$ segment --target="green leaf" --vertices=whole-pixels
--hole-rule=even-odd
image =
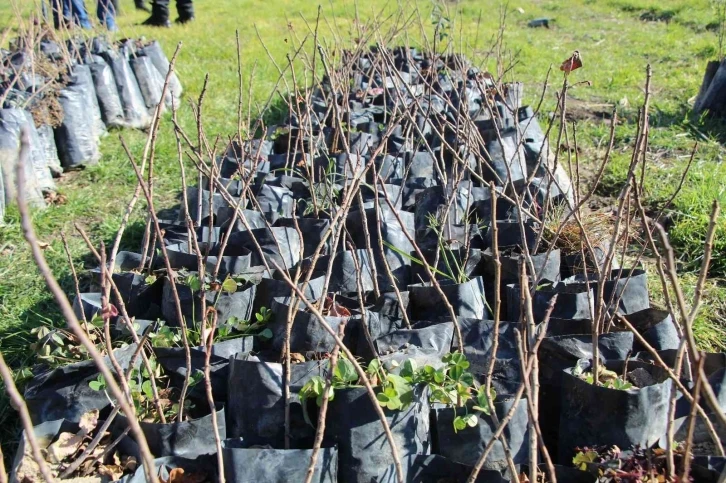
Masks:
[[[237,288],[237,283],[233,279],[228,277],[222,284],[222,290],[225,292],[230,294],[236,292]]]
[[[462,416],[456,416],[453,421],[453,425],[455,432],[455,433],[466,428],[467,427],[467,423],[466,422]]]
[[[478,423],[478,417],[474,414],[469,414],[463,418],[467,426],[471,427],[475,427]]]
[[[423,266],[424,264],[421,260],[413,257],[408,253],[401,250],[397,247],[383,240],[383,244],[388,248],[395,252],[399,255],[419,265]],[[452,276],[446,273],[442,272],[435,268],[436,267],[431,266],[430,269],[434,274],[442,276],[447,278],[453,281],[456,281]]]
[[[598,453],[594,451],[588,451],[586,452],[578,452],[573,459],[573,465],[584,471],[587,469],[588,463],[595,463],[598,457]]]
[[[149,285],[153,284],[155,281],[156,283],[157,277],[154,275],[150,275],[145,278],[145,283]]]
[[[352,362],[345,358],[341,357],[338,361],[335,368],[334,372],[334,376],[344,383],[350,383],[354,382],[358,380],[358,375]]]
[[[393,390],[396,395],[397,403],[401,404],[394,409],[397,409],[403,406],[408,406],[413,400],[413,388],[407,380],[400,376],[393,374],[389,374],[386,378],[386,385]],[[389,405],[389,409],[393,409]]]
[[[198,369],[194,372],[190,378],[189,387],[193,387],[204,379],[204,373],[202,370]]]
[[[92,381],[89,382],[89,386],[92,390],[97,391],[105,390],[106,386],[106,382],[104,376],[100,374],[99,374],[96,380]]]
[[[404,378],[409,382],[412,382],[416,374],[417,370],[415,361],[411,359],[406,359],[403,364],[400,371],[400,376]]]
[[[150,380],[145,380],[142,385],[142,391],[144,394],[148,399],[153,399],[153,394],[152,385]]]
[[[94,327],[98,328],[102,328],[104,325],[104,321],[102,317],[96,313],[90,322]]]
[[[455,381],[457,381],[460,379],[464,372],[465,371],[458,366],[452,366],[449,372],[449,376]]]
[[[379,360],[377,359],[373,359],[369,364],[366,372],[370,375],[373,375],[378,374],[381,368],[381,364]]]
[[[62,347],[63,345],[64,347],[65,343],[61,336],[56,332],[54,332],[51,336],[51,338],[57,345]]]
[[[199,291],[202,287],[202,283],[199,278],[195,275],[191,275],[186,278],[186,283],[190,288],[193,292]]]
[[[267,328],[266,327],[258,336],[264,339],[272,339],[273,337],[273,333],[271,329]]]
[[[464,372],[459,379],[460,383],[467,387],[471,387],[474,383],[474,379],[472,374],[468,372]]]

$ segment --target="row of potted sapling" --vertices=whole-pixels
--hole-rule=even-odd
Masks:
[[[646,448],[665,448],[672,386],[667,370],[654,363],[653,352],[674,365],[682,340],[670,313],[650,306],[645,270],[635,266],[616,267],[607,238],[596,240],[596,250],[574,249],[551,236],[562,219],[553,216],[574,203],[572,188],[553,157],[532,109],[520,106],[522,84],[501,85],[457,55],[433,56],[411,48],[360,48],[343,54],[335,73],[313,90],[292,98],[285,123],[268,127],[263,138],[234,143],[210,165],[197,158],[201,184],[184,187],[177,219],[160,220],[153,214],[141,251],[114,253],[110,276],[101,266],[92,272],[96,291],[76,294],[74,309],[95,342],[113,347],[107,363],[128,374],[126,385],[162,481],[183,470],[203,481],[429,482],[436,481],[519,481],[540,462],[547,480],[592,481],[621,460],[634,475]],[[71,475],[105,474],[128,481],[146,481],[139,442],[107,390],[107,382],[67,331],[39,330],[36,348],[46,365],[29,379],[24,398],[55,472]],[[683,442],[692,405],[678,392],[672,433]],[[722,357],[709,355],[708,378],[721,401]],[[25,444],[20,446],[16,475],[35,470]],[[98,433],[97,458],[79,457]],[[704,474],[721,460],[712,458],[691,464]],[[710,429],[700,423],[694,439],[706,442]],[[679,382],[691,392],[694,378]]]
[[[4,217],[5,207],[15,201],[15,167],[20,161],[19,152],[22,128],[28,128],[30,135],[30,155],[25,162],[25,196],[33,206],[42,207],[57,199],[55,179],[65,171],[82,168],[97,163],[100,159],[99,141],[109,129],[122,128],[149,129],[156,108],[162,99],[164,84],[170,63],[158,42],[132,39],[111,43],[103,38],[73,38],[63,42],[54,38],[51,32],[45,32],[36,39],[29,35],[15,39],[8,50],[0,51],[0,162],[3,171],[0,177],[0,221]],[[182,90],[178,77],[172,72],[163,100],[165,109],[179,103]]]

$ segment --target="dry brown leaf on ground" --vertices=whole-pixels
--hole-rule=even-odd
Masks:
[[[207,481],[207,476],[203,474],[199,473],[186,473],[183,468],[175,468],[170,471],[168,480],[160,479],[161,483],[203,483]]]
[[[29,444],[25,447],[25,452],[16,472],[17,481],[21,483],[31,483],[43,480],[39,467],[32,455],[32,451]]]
[[[48,447],[49,460],[53,463],[58,464],[68,457],[76,453],[83,442],[84,441],[85,433],[74,434],[69,432],[63,432],[58,436],[57,440]]]
[[[83,414],[80,419],[79,424],[80,429],[87,434],[94,430],[98,423],[99,413],[99,409],[94,409]]]
[[[97,471],[99,475],[104,476],[108,478],[112,481],[118,480],[123,476],[124,470],[121,466],[117,465],[99,465]]]
[[[298,363],[302,363],[306,360],[304,355],[300,353],[291,353],[290,355],[291,363],[295,364]]]

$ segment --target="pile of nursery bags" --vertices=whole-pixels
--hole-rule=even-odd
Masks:
[[[215,312],[218,329],[229,328],[225,339],[216,339],[208,358],[226,482],[303,482],[313,449],[318,413],[315,401],[300,399],[301,388],[315,376],[326,377],[335,341],[305,305],[291,311],[292,293],[282,274],[302,273],[310,282],[299,287],[310,301],[334,300],[342,308],[322,314],[364,368],[374,359],[395,374],[406,360],[441,368],[445,355],[462,349],[475,385],[483,384],[491,368],[495,415],[480,413],[475,424],[456,430],[452,422],[474,408],[450,408],[430,399],[430,386],[417,385],[406,408],[383,410],[400,457],[405,483],[464,482],[487,445],[494,445],[476,482],[510,482],[508,455],[519,472],[530,460],[529,401],[514,397],[523,381],[518,344],[523,317],[519,267],[526,247],[532,256],[532,316],[544,338],[539,351],[539,422],[560,482],[596,482],[597,476],[571,466],[574,449],[586,445],[655,446],[664,435],[671,383],[630,332],[614,326],[599,337],[599,357],[607,369],[637,377],[637,388],[622,390],[588,384],[573,371],[593,357],[592,310],[604,296],[611,313],[624,316],[669,365],[674,361],[680,338],[669,314],[650,305],[646,272],[635,266],[610,271],[601,292],[592,273],[606,247],[598,246],[593,260],[536,243],[537,222],[530,214],[543,205],[569,202],[564,176],[553,186],[551,172],[542,168],[549,147],[532,109],[521,105],[521,85],[513,83],[487,101],[487,77],[460,58],[430,57],[410,48],[387,51],[397,68],[386,76],[372,68],[386,63],[379,50],[371,49],[356,59],[347,95],[325,84],[311,94],[303,120],[295,111],[261,138],[231,145],[217,160],[217,178],[189,187],[177,217],[158,221],[165,235],[145,253],[120,252],[111,273],[120,293],[112,302],[135,319],[130,327],[118,315],[110,319],[116,360],[125,371],[135,350],[131,333],[150,334],[150,354],[164,370],[170,387],[179,390],[187,374],[184,349],[178,342],[158,343],[159,338],[183,327],[196,330],[203,319],[202,297]],[[373,403],[362,386],[337,387],[328,407],[322,445],[312,481],[316,483],[391,483],[397,480],[390,449]],[[76,427],[84,412],[97,408],[105,420],[113,407],[106,394],[90,387],[100,374],[91,361],[37,368],[24,393],[38,439],[53,441],[63,427]],[[161,476],[178,467],[217,482],[216,443],[204,383],[191,387],[186,397],[192,404],[185,421],[141,423]],[[99,268],[92,271],[95,291],[76,295],[75,314],[90,320],[103,311]],[[468,115],[482,138],[484,156],[472,156],[451,123]],[[720,401],[726,401],[726,358],[710,353],[706,370]],[[112,438],[121,437],[120,455],[139,457],[137,441],[119,416],[109,428]],[[356,201],[345,212],[340,199],[364,168],[374,166],[382,184],[367,175]],[[193,282],[200,254],[209,272],[220,270],[204,295]],[[685,398],[677,397],[676,438],[682,438],[690,408]],[[191,376],[204,368],[207,347],[191,347]],[[293,317],[288,341],[295,362],[287,375],[282,362],[289,314]],[[460,154],[483,179],[465,174],[453,185]],[[432,284],[419,263],[422,255],[434,266],[443,296]],[[337,214],[342,241],[334,245],[327,232]],[[501,279],[496,287],[493,240],[501,254]],[[501,322],[497,327],[491,314],[497,292],[501,295]],[[258,332],[239,331],[240,322],[263,320]],[[516,190],[527,212],[506,201],[504,194]],[[235,279],[235,291],[213,291],[229,276]],[[499,422],[512,413],[500,440],[493,441]],[[141,467],[122,481],[145,482]],[[335,102],[345,110],[344,125],[333,115]],[[490,180],[501,197],[492,212]],[[283,398],[286,377],[290,377],[290,407]],[[707,436],[699,425],[695,439],[701,443]],[[343,129],[347,144],[345,151],[337,144]],[[544,313],[557,295],[549,323]],[[394,116],[403,104],[411,116]],[[437,233],[434,220],[449,219]]]
[[[100,160],[99,142],[109,129],[120,128],[146,129],[150,127],[153,114],[161,99],[163,87],[170,63],[157,41],[128,40],[112,43],[98,37],[88,41],[76,37],[63,44],[45,39],[30,47],[22,38],[12,42],[10,50],[0,49],[0,156],[0,222],[4,216],[5,206],[16,200],[16,167],[19,161],[22,132],[27,131],[29,138],[29,154],[24,168],[25,196],[28,203],[39,208],[46,205],[44,195],[57,189],[54,180],[66,170],[78,169],[96,163]],[[172,72],[163,107],[169,107],[181,96],[182,88],[177,75]]]

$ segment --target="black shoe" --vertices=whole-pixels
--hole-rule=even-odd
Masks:
[[[146,21],[142,22],[142,25],[148,26],[163,27],[167,28],[172,26],[169,20],[152,15]]]
[[[191,15],[193,16],[184,17],[180,17],[175,20],[175,23],[180,24],[185,24],[195,20],[195,16]]]

